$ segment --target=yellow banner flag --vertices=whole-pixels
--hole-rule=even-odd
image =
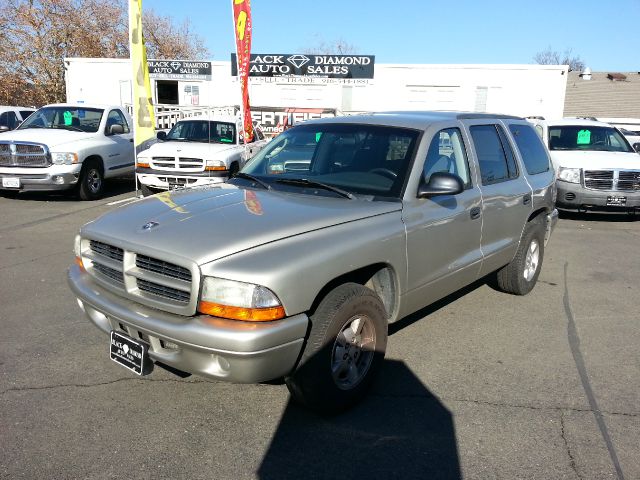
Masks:
[[[133,114],[136,154],[143,144],[155,136],[155,120],[151,92],[149,73],[142,30],[142,0],[129,0],[129,20],[130,56],[132,67],[132,74]]]

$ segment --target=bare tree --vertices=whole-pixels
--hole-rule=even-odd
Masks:
[[[302,53],[314,55],[348,55],[356,53],[357,49],[354,45],[349,43],[342,38],[340,38],[330,41],[325,41],[319,34],[314,35],[313,45],[301,48]]]
[[[65,100],[64,57],[88,57],[119,58],[128,57],[128,20],[125,0],[5,0],[0,8],[0,74],[0,104],[40,105]],[[145,11],[143,17],[143,29],[150,58],[175,58],[194,59],[208,54],[202,40],[192,33],[188,23],[176,27],[170,18],[161,16],[152,11]]]
[[[546,50],[536,53],[533,59],[535,62],[541,65],[568,65],[570,71],[582,71],[585,67],[585,62],[581,59],[579,55],[573,55],[572,49],[568,48],[563,53],[553,50],[550,45]]]

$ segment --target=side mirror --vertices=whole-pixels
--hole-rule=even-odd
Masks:
[[[636,152],[640,153],[640,142],[633,144],[633,147]]]
[[[0,132],[4,132],[9,131],[9,127],[5,125],[0,125]]]
[[[124,129],[122,125],[118,124],[113,124],[115,125],[111,125],[109,129],[109,134],[111,135],[120,134],[124,133]]]
[[[159,131],[156,136],[158,140],[163,141],[165,141],[167,136],[167,133],[164,131]]]
[[[441,195],[455,195],[461,193],[464,189],[464,184],[461,178],[457,175],[446,172],[436,172],[430,175],[429,182],[426,182],[424,178],[421,181],[417,194],[418,198],[426,198]]]

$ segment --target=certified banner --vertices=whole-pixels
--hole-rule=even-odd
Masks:
[[[248,87],[249,68],[251,52],[251,44],[252,28],[250,0],[231,0],[232,2],[234,24],[235,28],[237,60],[237,68],[238,76],[241,88],[244,137],[250,142],[253,138],[253,131],[250,107]]]
[[[132,67],[133,113],[136,154],[145,147],[144,143],[155,136],[155,123],[150,84],[149,70],[147,65],[146,52],[142,31],[142,0],[129,0],[129,20],[130,56]]]

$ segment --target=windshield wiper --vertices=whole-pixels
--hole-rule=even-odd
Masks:
[[[301,178],[284,178],[276,180],[277,184],[278,183],[293,185],[313,187],[320,188],[336,193],[343,197],[350,199],[355,199],[354,195],[347,191],[337,187],[319,182],[307,179]]]
[[[231,178],[239,178],[251,181],[258,184],[259,185],[268,190],[271,190],[272,187],[267,183],[257,177],[254,176],[246,173],[240,172],[236,172],[234,176]]]

